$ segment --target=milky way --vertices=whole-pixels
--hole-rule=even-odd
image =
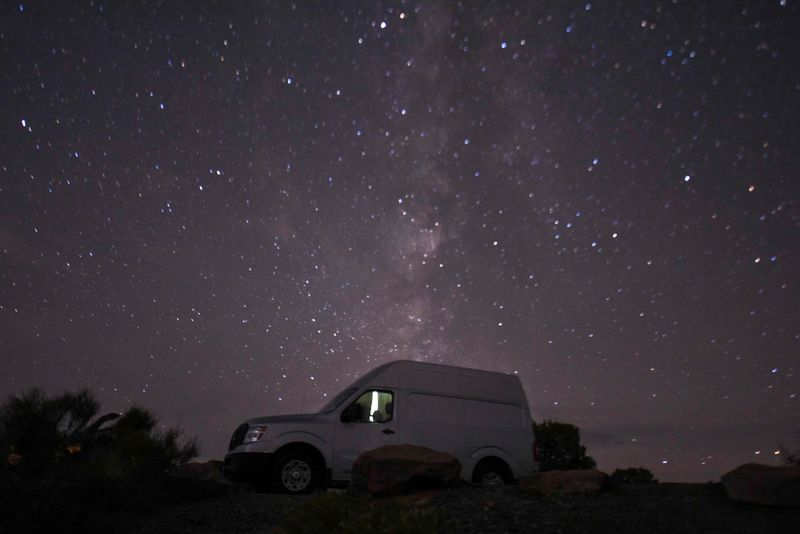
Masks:
[[[313,410],[371,367],[399,358],[463,365],[520,374],[534,418],[576,423],[601,469],[643,465],[665,480],[708,480],[745,461],[780,462],[779,446],[800,448],[800,286],[800,59],[798,2],[760,2],[362,2],[94,2],[3,3],[0,13],[0,363],[0,395],[40,386],[51,392],[91,386],[109,411],[140,403],[201,440],[204,458],[223,456],[231,430],[248,416]]]

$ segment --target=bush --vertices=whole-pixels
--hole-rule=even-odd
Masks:
[[[132,407],[119,418],[109,430],[107,437],[95,456],[99,464],[103,465],[105,476],[123,479],[157,477],[178,466],[186,463],[198,454],[198,445],[194,439],[183,445],[179,445],[180,431],[172,428],[161,434],[154,429],[158,422],[150,411],[137,407]]]
[[[184,495],[194,494],[194,488],[173,485],[166,475],[171,470],[197,456],[198,448],[195,440],[179,443],[181,432],[171,428],[162,433],[156,430],[157,420],[150,411],[134,406],[122,414],[107,414],[98,418],[100,405],[90,391],[68,392],[49,398],[36,388],[17,396],[10,396],[0,409],[0,531],[16,531],[23,527],[26,531],[81,531],[114,528],[113,520],[108,516],[98,515],[96,510],[144,510]]]
[[[790,465],[800,466],[800,451],[791,451],[784,447],[780,445],[779,450],[785,464]]]
[[[89,437],[87,434],[96,429],[89,425],[89,421],[96,416],[99,410],[99,404],[87,389],[75,393],[67,392],[49,399],[39,389],[31,389],[18,397],[12,395],[0,408],[0,451],[5,459],[4,466],[13,468],[25,476],[39,476],[48,471],[68,455],[80,450],[81,442]]]
[[[11,396],[0,408],[0,451],[3,455],[2,469],[12,471],[26,479],[57,475],[74,476],[89,475],[112,479],[144,478],[164,474],[170,469],[187,462],[198,454],[198,445],[194,439],[179,445],[180,431],[172,428],[163,433],[155,431],[158,420],[148,410],[134,406],[121,415],[112,413],[97,418],[100,405],[89,390],[71,391],[48,399],[39,389],[32,389],[19,396]]]
[[[652,472],[645,468],[640,467],[636,468],[630,468],[616,469],[612,474],[610,478],[611,483],[616,485],[637,484],[650,484],[659,482],[655,478]]]
[[[534,433],[539,455],[539,467],[541,471],[580,469],[592,469],[596,467],[596,463],[591,457],[586,455],[586,448],[580,444],[580,432],[577,426],[571,424],[547,420],[540,424],[534,423]]]
[[[435,510],[424,510],[411,508],[396,500],[376,500],[344,494],[324,493],[313,497],[289,513],[280,523],[288,534],[314,534],[322,532],[333,534],[361,534],[365,532],[401,534],[416,534],[445,533],[449,531],[440,513]]]

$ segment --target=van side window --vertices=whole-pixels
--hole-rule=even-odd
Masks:
[[[364,393],[344,410],[341,415],[341,421],[346,422],[377,423],[385,423],[389,421],[393,418],[393,393],[389,391],[379,390],[369,390]]]

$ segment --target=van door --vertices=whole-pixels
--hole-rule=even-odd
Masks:
[[[394,391],[382,389],[368,389],[342,410],[335,425],[332,468],[332,478],[336,480],[349,480],[353,462],[363,452],[391,444],[397,444],[398,429],[398,420],[395,415],[395,405],[396,395]]]

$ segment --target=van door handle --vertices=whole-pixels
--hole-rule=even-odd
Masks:
[[[390,435],[395,433],[396,432],[392,430],[387,428],[382,431],[383,434]]]

